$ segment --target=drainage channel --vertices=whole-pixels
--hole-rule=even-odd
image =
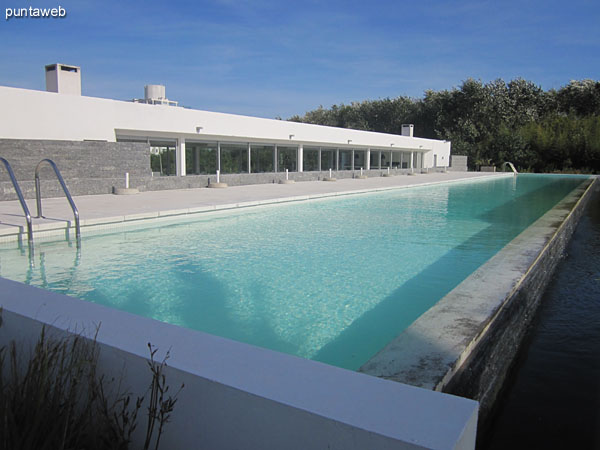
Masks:
[[[562,448],[595,449],[600,447],[600,194],[597,187],[566,251],[566,257],[559,265],[551,283],[547,287],[537,313],[503,393],[499,398],[489,429],[479,439],[478,450]]]

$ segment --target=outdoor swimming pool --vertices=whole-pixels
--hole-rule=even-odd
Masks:
[[[355,370],[417,318],[585,179],[580,177],[521,175],[514,177],[402,189],[392,191],[199,215],[196,220],[84,237],[80,257],[73,246],[65,242],[37,243],[33,268],[24,251],[0,249],[0,276],[160,320]]]

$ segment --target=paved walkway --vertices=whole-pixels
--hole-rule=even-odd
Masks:
[[[449,172],[360,179],[341,179],[335,182],[312,181],[289,184],[269,184],[236,186],[223,189],[188,189],[142,192],[136,195],[92,195],[75,197],[74,200],[79,210],[82,227],[158,217],[197,213],[205,211],[313,198],[360,192],[393,189],[410,186],[432,184],[458,180],[507,175],[500,173],[461,172]],[[73,215],[66,198],[43,199],[43,219],[33,219],[34,232],[64,231],[73,221]],[[26,229],[26,222],[19,201],[0,201],[0,241],[15,241]],[[37,214],[35,199],[28,199],[27,203],[32,217]]]

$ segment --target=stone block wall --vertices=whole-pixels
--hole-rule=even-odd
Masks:
[[[468,170],[467,163],[467,156],[457,155],[451,155],[450,158],[450,166],[447,170],[456,171],[466,171]]]
[[[8,160],[15,174],[25,198],[35,198],[35,187],[34,178],[36,165],[43,159],[48,158],[56,163],[69,189],[73,195],[103,194],[112,192],[112,186],[124,187],[126,171],[130,174],[130,185],[145,184],[147,179],[151,179],[150,160],[150,147],[145,143],[75,141],[25,140],[0,139],[0,156]],[[62,196],[62,191],[54,173],[49,164],[42,164],[40,171],[41,188],[43,198]],[[0,200],[12,200],[17,198],[8,174],[3,165],[0,169]]]
[[[48,158],[56,163],[72,195],[92,195],[112,193],[114,187],[125,187],[125,172],[129,173],[130,187],[145,191],[198,188],[207,187],[210,181],[216,182],[216,174],[198,175],[189,175],[184,177],[152,175],[150,164],[150,149],[149,144],[126,142],[67,141],[0,139],[0,156],[6,158],[11,165],[25,198],[31,199],[35,198],[35,186],[34,177],[36,165],[43,159]],[[221,174],[220,180],[230,186],[275,183],[285,179],[285,172]],[[62,190],[49,164],[43,164],[40,174],[42,198],[59,197],[63,196]],[[18,199],[4,167],[0,167],[0,201]],[[296,181],[316,181],[329,176],[329,171],[289,172],[289,179]],[[360,170],[341,170],[332,172],[332,176],[337,179],[352,178],[360,174]],[[374,169],[362,172],[369,177],[377,177],[387,174],[387,169]],[[390,171],[391,175],[407,174],[411,170],[394,168]],[[459,157],[464,159],[464,170],[466,170],[466,157]],[[429,171],[444,171],[443,167]]]

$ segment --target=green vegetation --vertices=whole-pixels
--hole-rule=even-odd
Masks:
[[[7,347],[0,348],[0,449],[6,450],[49,449],[124,450],[130,448],[132,434],[136,428],[138,413],[144,401],[144,397],[138,397],[131,406],[131,395],[120,391],[114,380],[107,380],[98,372],[97,367],[99,349],[95,341],[90,341],[78,335],[58,340],[49,338],[44,328],[31,355],[24,359],[23,350],[13,342]],[[162,433],[176,402],[177,392],[174,397],[167,396],[168,389],[163,372],[168,356],[160,363],[154,360],[156,350],[149,345],[150,353],[149,365],[152,376],[149,390],[147,425],[144,450],[158,448]]]
[[[500,79],[489,83],[468,79],[457,89],[438,91],[427,91],[422,99],[402,97],[352,103],[348,105],[335,105],[328,109],[320,107],[303,115],[289,118],[293,121],[389,133],[400,134],[402,123],[415,123],[415,136],[452,141],[452,154],[467,155],[471,169],[481,165],[499,165],[505,161],[511,161],[521,170],[541,172],[568,171],[600,172],[600,82],[591,80],[573,81],[558,90],[545,91],[530,81],[516,79],[507,83]]]

